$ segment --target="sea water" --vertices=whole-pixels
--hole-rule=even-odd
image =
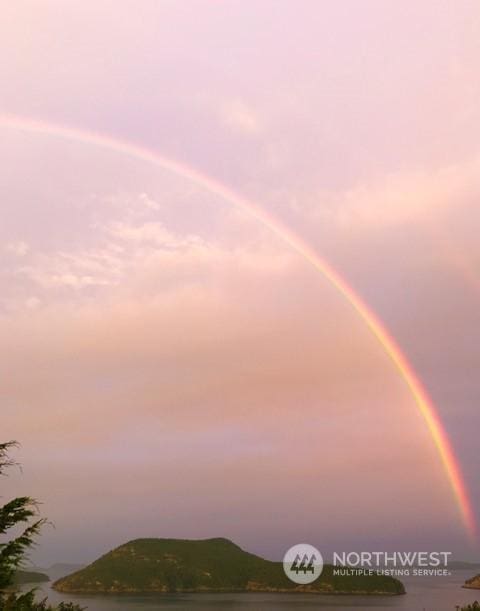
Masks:
[[[407,590],[407,594],[400,596],[376,596],[277,594],[245,593],[219,594],[190,594],[112,595],[68,595],[55,592],[47,584],[38,589],[38,598],[48,597],[50,602],[69,601],[74,602],[92,611],[153,611],[157,609],[174,609],[178,611],[193,609],[233,610],[240,609],[247,611],[269,611],[277,609],[283,611],[299,609],[319,609],[323,611],[355,611],[370,609],[374,611],[391,611],[395,609],[406,611],[455,611],[456,605],[464,605],[480,599],[480,590],[470,590],[461,588],[466,579],[472,576],[472,571],[454,571],[450,577],[425,577],[405,578],[403,582]]]

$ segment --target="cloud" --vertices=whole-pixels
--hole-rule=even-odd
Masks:
[[[141,202],[147,209],[155,211],[159,211],[161,208],[161,204],[155,200],[150,197],[147,193],[144,192],[139,195],[139,199]]]
[[[199,236],[191,235],[183,236],[177,235],[170,231],[160,222],[147,222],[139,224],[135,224],[122,222],[116,222],[108,225],[106,228],[107,234],[113,238],[118,238],[120,241],[136,245],[142,245],[164,249],[184,249],[194,245],[201,245],[203,242]]]
[[[22,241],[15,242],[11,242],[6,244],[5,251],[18,257],[24,257],[29,252],[30,248],[26,242]]]
[[[391,173],[382,176],[375,181],[364,182],[346,190],[335,192],[319,191],[312,197],[309,193],[304,197],[297,195],[291,199],[291,206],[298,214],[310,214],[312,218],[328,222],[341,229],[353,229],[360,235],[362,231],[381,230],[397,227],[429,225],[434,218],[436,223],[442,222],[461,207],[469,206],[480,194],[480,158],[476,157],[464,163],[448,165],[435,170]]]
[[[224,101],[219,104],[219,115],[222,122],[225,126],[234,131],[249,136],[257,135],[262,132],[264,127],[263,122],[258,112],[257,112],[243,100],[237,98]]]
[[[85,237],[69,250],[52,248],[28,252],[28,260],[8,264],[4,278],[3,303],[8,301],[10,310],[27,305],[30,295],[35,292],[43,305],[67,300],[90,299],[94,290],[97,298],[108,297],[112,291],[117,295],[140,293],[159,294],[226,276],[235,268],[255,274],[281,274],[292,265],[295,255],[287,250],[260,227],[253,224],[250,218],[239,217],[236,209],[222,216],[222,228],[219,237],[207,237],[198,233],[174,230],[157,220],[151,220],[131,214],[132,208],[128,205],[111,220],[96,221]]]
[[[25,306],[29,309],[34,310],[38,308],[41,304],[41,300],[38,297],[32,296],[25,301]]]
[[[58,288],[64,288],[71,289],[76,291],[91,287],[111,286],[118,283],[118,276],[113,268],[107,265],[111,258],[108,252],[103,255],[96,254],[96,257],[89,252],[73,255],[60,252],[49,255],[38,254],[28,266],[22,266],[16,269],[16,275],[25,278],[35,285],[46,290]],[[90,272],[94,269],[95,273]]]

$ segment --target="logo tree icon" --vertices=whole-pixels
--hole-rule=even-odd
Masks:
[[[298,553],[295,557],[295,559],[290,568],[291,571],[295,571],[297,575],[302,571],[305,575],[308,572],[315,573],[315,568],[314,564],[316,559],[316,555],[312,554],[309,559],[308,555],[304,554],[300,562],[300,556]]]
[[[321,575],[323,568],[323,559],[319,551],[314,547],[308,544],[297,544],[289,549],[284,556],[283,564],[285,573],[289,579],[299,584],[308,584],[313,582]]]

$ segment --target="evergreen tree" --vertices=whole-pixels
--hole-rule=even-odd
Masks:
[[[35,591],[20,593],[9,591],[13,586],[15,574],[24,562],[28,551],[35,544],[35,540],[46,520],[39,517],[37,501],[30,497],[18,497],[0,507],[0,611],[81,611],[81,608],[70,603],[61,603],[56,607],[49,606],[47,601],[35,602]],[[16,442],[11,441],[0,444],[0,476],[4,474],[5,470],[16,463],[10,459],[9,450],[16,446]],[[8,539],[8,533],[20,526],[24,528],[18,535]]]

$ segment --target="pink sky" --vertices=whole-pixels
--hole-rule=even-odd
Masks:
[[[89,560],[109,548],[136,536],[227,537],[255,552],[279,558],[289,545],[305,539],[322,548],[446,548],[470,554],[455,504],[430,436],[402,379],[353,309],[320,274],[264,227],[190,181],[110,151],[44,135],[23,133],[0,126],[1,195],[0,315],[3,437],[19,439],[24,470],[3,482],[2,495],[34,494],[57,529],[45,533],[35,557],[39,562]],[[251,198],[305,239],[335,266],[384,321],[406,353],[435,402],[459,459],[478,515],[480,507],[477,467],[480,263],[478,243],[480,180],[480,10],[477,2],[270,2],[71,2],[67,10],[60,2],[10,2],[0,23],[0,111],[115,135],[151,148],[202,171]]]

